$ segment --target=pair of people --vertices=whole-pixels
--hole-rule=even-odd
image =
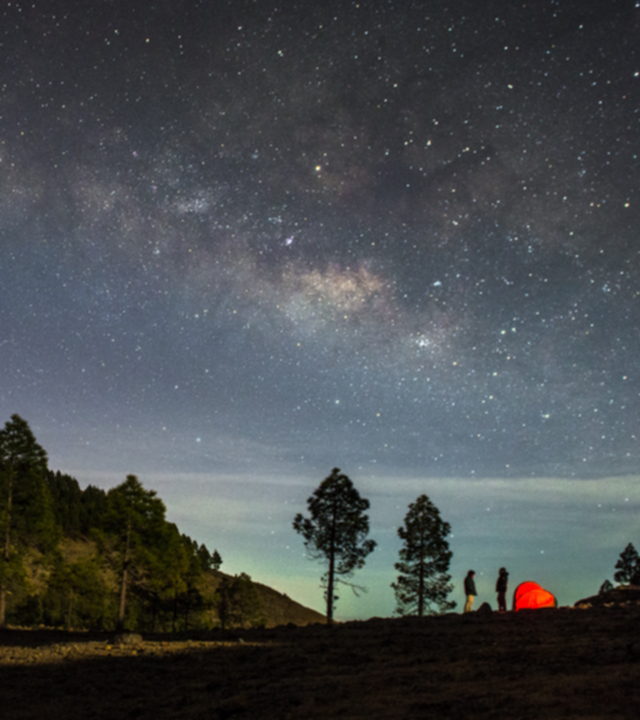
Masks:
[[[498,595],[498,605],[500,614],[506,612],[506,595],[508,580],[508,573],[504,567],[499,569],[499,576],[496,585],[496,591]],[[466,601],[464,609],[464,613],[470,612],[472,607],[474,597],[477,595],[474,578],[475,574],[475,570],[469,570],[464,581],[464,588],[466,597]]]

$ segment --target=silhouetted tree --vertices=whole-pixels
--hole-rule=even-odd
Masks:
[[[64,535],[75,538],[89,534],[91,530],[102,526],[107,507],[106,491],[90,486],[82,491],[77,480],[69,475],[49,470],[46,475],[46,483],[53,502],[53,510],[56,522],[61,528]]]
[[[188,565],[184,577],[185,588],[179,599],[183,611],[184,621],[183,631],[188,631],[190,615],[193,611],[199,610],[205,606],[205,601],[200,589],[202,577],[204,571],[200,559],[196,553],[190,553],[188,561]]]
[[[144,574],[139,580],[138,584],[140,589],[151,594],[154,602],[152,624],[152,628],[155,628],[156,613],[158,601],[171,608],[171,630],[176,633],[179,610],[179,599],[187,588],[186,579],[190,563],[190,558],[195,557],[192,541],[185,536],[181,536],[176,525],[172,523],[164,523],[160,532],[156,534],[155,543],[148,556]]]
[[[258,592],[250,576],[245,573],[241,573],[235,576],[232,583],[234,600],[233,613],[234,622],[237,626],[244,627],[254,627],[260,624],[261,612],[261,606]]]
[[[613,584],[607,579],[603,582],[603,583],[599,589],[598,594],[601,595],[605,594],[614,588]]]
[[[180,537],[183,548],[183,558],[180,577],[181,589],[174,597],[174,629],[177,622],[178,611],[181,607],[184,618],[184,631],[188,631],[190,611],[196,609],[204,603],[199,587],[204,570],[202,563],[202,557],[198,554],[199,548],[197,541],[191,540],[185,533]]]
[[[223,561],[217,549],[214,550],[211,556],[211,568],[217,571],[219,570],[223,562]]]
[[[303,536],[310,559],[328,563],[328,571],[322,578],[326,583],[327,623],[332,624],[334,605],[336,600],[335,585],[339,582],[345,582],[340,578],[352,576],[353,572],[364,565],[366,556],[376,548],[376,541],[365,539],[369,531],[369,520],[365,512],[370,505],[368,500],[361,498],[348,476],[341,474],[339,468],[333,468],[331,475],[327,477],[307,500],[310,517],[306,519],[301,513],[297,514],[293,522],[293,529]],[[356,586],[351,585],[355,592]]]
[[[44,478],[47,470],[47,455],[43,448],[37,443],[28,423],[15,413],[0,432],[0,529],[2,536],[2,555],[0,559],[0,627],[4,627],[6,619],[6,596],[9,585],[23,576],[22,557],[27,546],[33,545],[45,550],[55,546],[57,535],[51,500]]]
[[[219,621],[222,629],[227,629],[232,624],[232,610],[234,602],[232,583],[229,578],[223,577],[214,594],[214,603],[218,616]]]
[[[82,493],[81,532],[86,535],[94,530],[103,528],[107,516],[108,506],[107,493],[102,489],[89,485]]]
[[[57,523],[61,528],[65,536],[75,537],[79,535],[81,523],[80,518],[82,510],[82,492],[76,479],[68,475],[48,470],[46,474],[46,482],[53,501],[53,511]]]
[[[640,585],[640,561],[638,553],[632,543],[629,543],[621,554],[615,566],[618,570],[614,575],[614,580],[622,584]]]
[[[397,605],[396,613],[400,615],[408,615],[417,614],[420,618],[425,614],[435,614],[453,609],[457,603],[447,600],[447,595],[454,588],[449,583],[451,576],[447,573],[452,555],[446,538],[450,533],[450,525],[442,520],[436,506],[423,493],[415,502],[411,503],[403,525],[398,530],[398,535],[404,544],[399,553],[400,561],[393,566],[400,574],[396,582],[391,585],[395,592]],[[432,611],[432,604],[438,610]]]
[[[210,569],[219,570],[222,563],[223,562],[221,557],[217,550],[214,550],[211,554],[204,543],[198,546],[198,543],[194,541],[194,552],[200,560],[203,572]]]
[[[106,526],[109,533],[115,540],[120,578],[120,594],[117,629],[122,630],[124,626],[127,588],[130,570],[134,569],[138,574],[142,574],[153,562],[155,551],[163,532],[165,523],[165,507],[162,501],[156,497],[155,491],[145,490],[135,475],[128,475],[125,482],[109,491],[107,496],[109,504]]]

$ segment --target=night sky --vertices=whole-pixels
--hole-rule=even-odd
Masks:
[[[320,481],[338,466],[371,502],[371,535],[381,546],[356,578],[370,589],[359,601],[344,593],[337,618],[391,614],[398,528],[411,501],[425,491],[452,527],[454,599],[462,601],[462,576],[473,566],[482,600],[492,600],[497,569],[507,564],[512,580],[538,579],[565,604],[596,592],[628,541],[638,546],[640,430],[640,2],[504,1],[398,2],[122,1],[62,2],[4,2],[0,17],[0,422],[16,412],[27,420],[50,457],[50,466],[107,490],[132,473],[161,496],[181,530],[221,553],[227,573],[243,572],[321,610],[320,568],[307,561],[290,522]]]

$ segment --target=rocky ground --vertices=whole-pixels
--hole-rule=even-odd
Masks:
[[[318,718],[474,718],[582,718],[637,718],[640,706],[640,603],[626,595],[623,601],[581,608],[447,616],[431,618],[377,619],[328,627],[319,625],[209,634],[201,637],[118,637],[84,633],[8,630],[0,633],[0,716],[5,720],[99,718],[201,718],[209,720],[228,718]]]

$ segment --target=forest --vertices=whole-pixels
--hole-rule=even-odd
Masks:
[[[176,525],[167,521],[165,505],[153,490],[145,489],[136,476],[129,474],[124,482],[106,492],[90,485],[82,490],[76,478],[48,469],[46,452],[37,442],[27,422],[15,413],[0,432],[0,626],[53,627],[72,629],[172,631],[265,624],[258,591],[247,574],[230,577],[220,572],[221,555],[180,532]]]

